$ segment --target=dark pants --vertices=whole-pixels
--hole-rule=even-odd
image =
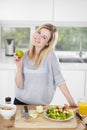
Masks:
[[[17,105],[29,105],[20,101],[16,98],[14,100],[14,104]]]

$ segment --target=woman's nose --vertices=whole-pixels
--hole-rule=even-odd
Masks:
[[[41,39],[41,35],[38,35],[37,38],[39,41]]]

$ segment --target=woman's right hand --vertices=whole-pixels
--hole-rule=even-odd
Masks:
[[[14,60],[17,67],[22,67],[23,55],[20,59],[16,54],[17,53],[14,53]]]

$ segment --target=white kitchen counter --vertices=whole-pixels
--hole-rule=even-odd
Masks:
[[[1,52],[0,53],[0,69],[16,69],[16,66],[14,62],[13,56],[5,56],[5,52],[3,51]],[[87,63],[60,63],[61,69],[66,70],[76,70],[74,69],[79,70],[87,70]]]
[[[15,69],[16,67],[15,63],[14,62],[13,56],[5,56],[5,52],[3,51],[1,52],[0,53],[0,69]]]
[[[60,63],[61,69],[66,70],[87,70],[87,63]]]

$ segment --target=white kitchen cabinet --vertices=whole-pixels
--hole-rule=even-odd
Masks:
[[[54,21],[63,22],[61,21],[67,22],[71,21],[72,22],[82,22],[87,21],[87,13],[86,15],[87,9],[87,0],[65,0],[67,1],[61,0],[7,0],[9,1],[4,0],[0,0],[0,20],[20,20],[32,22],[33,21]]]
[[[87,19],[87,1],[85,0],[65,0],[67,1],[61,0],[54,0],[54,21],[58,21],[63,22],[61,21],[66,22],[64,21],[69,22],[69,21],[72,22],[74,21],[75,22],[84,22],[85,21],[86,23]]]
[[[63,71],[63,75],[64,77],[66,82],[71,94],[76,102],[78,102],[78,98],[81,97],[85,96],[84,95],[85,88],[84,90],[85,86],[85,71],[81,70],[63,70],[62,73]],[[63,104],[68,103],[66,99],[63,95],[59,89],[57,89],[53,99],[51,103],[52,104]]]
[[[11,0],[5,1],[7,0],[1,0],[0,3],[0,20],[21,20],[26,21],[26,20],[30,22],[31,21],[45,21],[52,20],[52,14],[53,0]]]
[[[5,103],[5,97],[10,96],[12,99],[12,103],[15,96],[15,69],[0,69],[0,103]]]

